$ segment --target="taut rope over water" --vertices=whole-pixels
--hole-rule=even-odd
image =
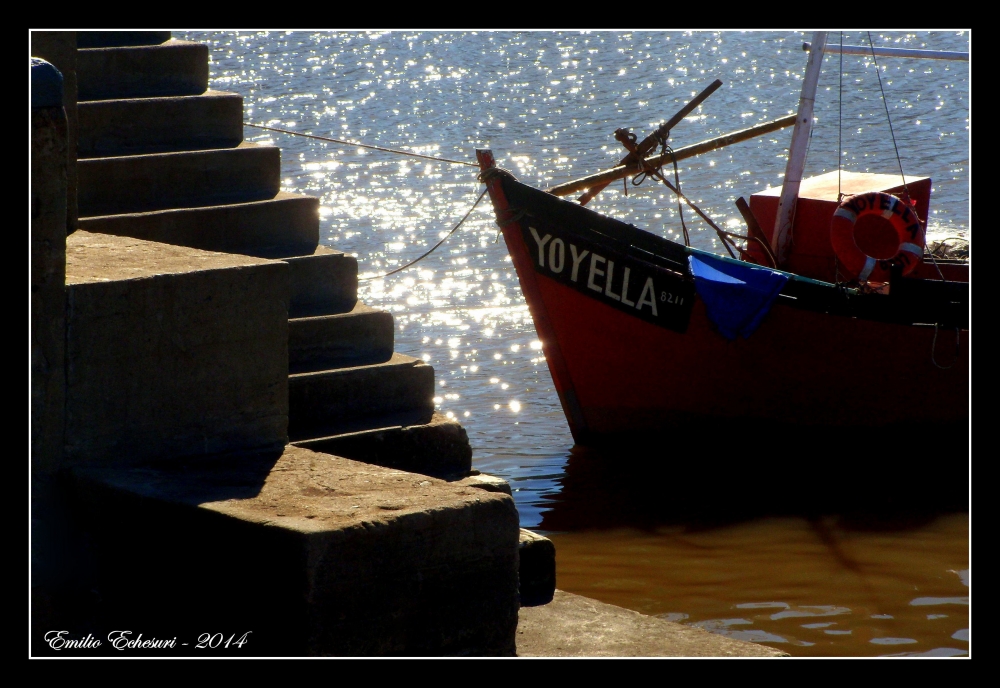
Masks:
[[[260,129],[288,134],[297,136],[364,148],[435,161],[477,167],[478,165],[472,162],[460,161],[414,153],[397,149],[393,149],[317,135],[306,134],[289,130],[244,122],[244,126],[248,126]]]

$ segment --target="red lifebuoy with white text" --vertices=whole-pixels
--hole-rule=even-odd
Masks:
[[[846,198],[837,209],[831,223],[831,242],[837,257],[852,276],[863,282],[871,280],[887,281],[887,272],[892,265],[901,265],[904,276],[913,271],[922,259],[925,240],[924,226],[915,212],[908,204],[895,196],[882,192],[870,192]],[[899,240],[898,250],[891,259],[878,259],[867,255],[858,245],[855,239],[854,230],[858,219],[865,216],[880,216],[890,223]]]

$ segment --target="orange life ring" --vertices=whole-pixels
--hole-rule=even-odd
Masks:
[[[922,259],[925,240],[925,230],[917,215],[909,205],[895,196],[882,192],[870,192],[846,198],[839,206],[833,217],[830,228],[832,245],[838,259],[852,275],[862,281],[873,279],[877,281],[887,281],[889,268],[893,265],[902,265],[902,274],[906,275],[913,271]],[[857,244],[854,235],[855,224],[859,218],[868,215],[880,216],[889,222],[898,236],[899,246],[895,255],[889,259],[877,259],[867,255]]]

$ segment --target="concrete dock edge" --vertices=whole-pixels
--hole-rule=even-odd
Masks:
[[[556,589],[553,601],[545,605],[520,608],[517,634],[517,653],[519,657],[781,657],[788,654],[770,647],[729,638],[700,629],[667,621]]]

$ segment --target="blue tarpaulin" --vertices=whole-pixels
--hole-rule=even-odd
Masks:
[[[723,336],[731,341],[740,335],[747,339],[755,330],[769,311],[775,299],[788,280],[787,275],[766,268],[740,263],[733,263],[702,255],[689,255],[689,265],[695,280],[696,293],[705,304],[708,316]]]

